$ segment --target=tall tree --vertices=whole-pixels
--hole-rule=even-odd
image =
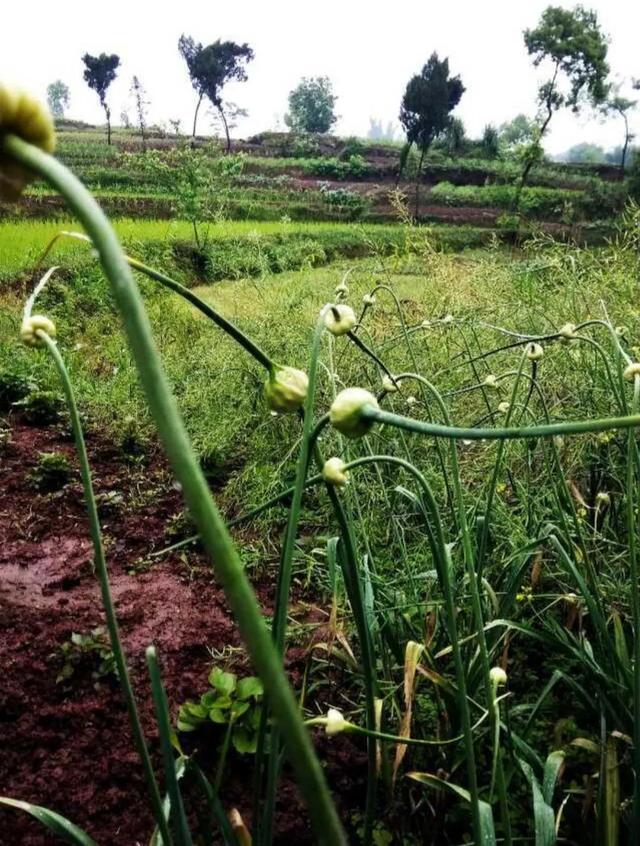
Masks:
[[[111,126],[110,121],[111,113],[106,98],[107,90],[116,77],[116,71],[120,64],[120,58],[115,54],[108,54],[102,53],[98,56],[93,56],[87,53],[82,58],[85,68],[83,76],[89,87],[97,93],[101,105],[105,112],[107,124],[107,136],[108,144],[111,144]]]
[[[134,102],[138,127],[140,131],[143,152],[146,151],[146,142],[147,110],[149,103],[146,90],[141,83],[138,77],[134,75],[132,81],[130,92]]]
[[[70,94],[68,86],[60,80],[56,80],[47,86],[47,100],[51,113],[55,119],[60,119],[64,118],[64,109],[69,107],[70,99]]]
[[[561,108],[569,107],[576,113],[585,101],[596,107],[604,102],[608,93],[607,77],[610,70],[606,60],[608,47],[606,38],[600,28],[596,13],[579,5],[572,10],[554,6],[546,7],[536,28],[525,30],[523,34],[526,48],[536,68],[544,63],[549,66],[549,77],[541,85],[538,92],[540,111],[537,133],[529,155],[525,156],[525,162],[520,185],[525,186],[530,171],[542,153],[541,141],[547,131],[553,115]]]
[[[226,105],[222,99],[222,90],[229,81],[246,81],[247,77],[245,65],[254,58],[254,53],[247,43],[240,44],[230,41],[217,41],[205,47],[184,34],[179,39],[178,48],[187,65],[192,85],[198,95],[194,118],[192,137],[195,138],[199,110],[203,99],[207,97],[219,115],[225,132],[227,153],[231,151],[231,143]]]
[[[465,89],[459,76],[450,77],[448,58],[440,60],[434,51],[420,73],[409,79],[402,101],[399,118],[407,137],[407,150],[405,158],[413,143],[420,149],[420,157],[416,175],[415,204],[415,214],[417,217],[419,204],[419,187],[424,157],[434,140],[446,130],[450,122],[450,114],[459,102]]]
[[[619,164],[620,170],[620,179],[624,179],[626,162],[629,145],[635,136],[631,131],[629,123],[629,114],[637,105],[637,100],[623,96],[621,92],[621,85],[612,86],[610,98],[603,104],[603,110],[605,114],[610,113],[615,113],[623,119],[624,125],[624,141],[621,148]],[[632,84],[633,90],[640,90],[640,80],[633,80]]]
[[[287,126],[294,132],[313,133],[327,133],[338,120],[334,110],[337,99],[333,92],[332,83],[327,76],[311,78],[303,78],[296,88],[291,91],[288,98],[289,110],[284,119]]]

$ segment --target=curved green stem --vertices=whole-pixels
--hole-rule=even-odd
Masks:
[[[169,846],[172,842],[163,811],[162,802],[141,724],[125,656],[120,637],[119,628],[111,594],[109,579],[91,473],[81,421],[72,386],[65,364],[55,342],[44,331],[39,330],[38,335],[45,344],[59,373],[69,412],[79,463],[94,553],[94,562],[98,577],[111,646],[126,704],[135,744],[141,759],[155,819],[164,841]]]
[[[468,428],[437,424],[417,420],[366,405],[360,412],[365,419],[375,422],[392,425],[402,429],[438,438],[474,440],[492,440],[529,439],[562,435],[598,432],[615,429],[626,429],[640,427],[640,414],[591,420],[570,421],[526,427],[521,426],[486,428]]]

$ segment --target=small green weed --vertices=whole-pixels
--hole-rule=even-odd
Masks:
[[[39,453],[38,463],[29,474],[30,480],[37,490],[44,492],[52,492],[62,489],[70,480],[72,476],[72,469],[68,459],[63,453],[55,452],[49,453]]]
[[[97,681],[111,675],[118,677],[114,656],[105,627],[100,626],[85,634],[73,632],[69,640],[60,645],[59,651],[63,660],[63,665],[56,679],[56,683],[67,682],[83,666],[90,666],[93,680]]]
[[[260,718],[263,689],[262,684],[257,677],[248,676],[238,680],[235,674],[214,668],[209,675],[208,680],[210,687],[201,697],[199,703],[189,701],[180,706],[177,724],[178,731],[192,732],[208,723],[227,726],[227,734],[235,750],[241,754],[256,752],[257,734]],[[225,745],[229,742],[225,737]]]

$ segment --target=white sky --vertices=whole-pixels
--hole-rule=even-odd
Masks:
[[[72,90],[68,116],[98,123],[104,118],[95,95],[82,80],[82,53],[119,53],[123,64],[108,96],[115,122],[126,104],[132,74],[137,74],[149,93],[151,121],[181,118],[184,131],[191,124],[195,97],[176,43],[183,32],[206,44],[219,38],[250,43],[255,52],[247,83],[229,85],[225,97],[248,110],[250,116],[239,123],[235,135],[244,136],[276,126],[286,110],[287,94],[302,76],[327,75],[333,80],[340,117],[337,133],[366,135],[370,117],[396,121],[403,89],[410,76],[419,71],[433,50],[450,59],[451,72],[461,74],[466,91],[455,113],[464,120],[469,135],[479,135],[486,123],[498,124],[521,112],[534,114],[538,72],[532,67],[522,41],[522,29],[534,26],[549,0],[406,0],[397,4],[375,0],[233,0],[223,3],[218,0],[102,0],[53,0],[0,0],[3,6],[0,39],[0,79],[17,82],[43,95],[48,83],[60,77]],[[640,78],[640,4],[635,0],[584,0],[584,5],[597,10],[603,30],[610,36],[609,61],[614,76]],[[622,120],[612,118],[605,124],[591,116],[567,113],[555,116],[546,146],[554,154],[584,140],[610,147],[622,142]],[[640,107],[631,120],[640,138]],[[570,8],[575,4],[554,0],[557,4]],[[203,120],[198,129],[204,132],[208,121]]]

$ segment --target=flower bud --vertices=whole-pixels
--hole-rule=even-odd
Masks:
[[[502,414],[507,414],[510,408],[510,403],[506,401],[500,402],[497,408],[498,412]]]
[[[326,310],[324,318],[325,326],[333,335],[338,336],[343,335],[350,331],[355,325],[357,321],[355,313],[351,307],[339,304],[330,306]]]
[[[20,333],[21,339],[26,345],[40,347],[44,345],[44,341],[37,334],[38,330],[42,330],[53,340],[56,336],[56,328],[54,323],[48,317],[41,315],[32,315],[24,320],[21,326]]]
[[[25,92],[0,83],[0,135],[12,134],[48,153],[52,153],[55,147],[55,132],[52,118],[47,108],[38,100]],[[30,170],[14,160],[7,153],[0,152],[0,199],[14,201],[19,197],[23,189],[34,177]]]
[[[344,281],[336,286],[335,291],[336,298],[340,300],[346,299],[346,297],[348,294],[348,287]]]
[[[527,358],[531,361],[538,361],[543,357],[544,353],[543,347],[537,343],[532,342],[526,345],[526,354]]]
[[[333,426],[344,435],[351,438],[361,437],[371,429],[373,421],[363,418],[360,413],[365,406],[372,406],[375,410],[379,408],[376,398],[367,390],[360,388],[347,388],[339,393],[334,400],[330,410],[330,421]]]
[[[493,374],[488,374],[483,381],[483,385],[490,388],[496,388],[498,383],[497,377]]]
[[[340,457],[333,457],[325,461],[322,470],[322,476],[325,481],[337,487],[345,487],[349,481],[349,473],[345,470],[346,464]]]
[[[636,376],[640,376],[640,362],[633,362],[627,366],[623,372],[624,378],[629,381],[634,381]]]
[[[389,393],[393,393],[398,391],[398,385],[396,381],[391,377],[387,374],[385,374],[382,379],[382,385],[385,392]]]
[[[288,413],[296,411],[301,408],[306,398],[308,389],[308,377],[306,373],[298,369],[287,366],[276,366],[269,376],[264,387],[265,398],[271,410],[278,413]]]
[[[452,314],[447,314],[441,319],[441,323],[446,324],[450,324],[454,322],[454,318]]]
[[[491,683],[495,688],[506,685],[507,681],[507,675],[505,671],[500,666],[496,666],[491,669],[489,674]]]
[[[365,294],[362,301],[365,306],[372,306],[376,303],[376,299],[375,295],[367,294]]]
[[[408,396],[406,400],[406,404],[410,407],[414,406],[417,402],[417,400],[415,396]]]
[[[569,343],[574,340],[578,337],[576,333],[576,328],[575,324],[568,322],[561,327],[558,331],[558,334],[562,343]]]
[[[325,728],[326,734],[329,736],[333,736],[345,730],[349,724],[345,719],[342,713],[338,709],[330,708],[327,713]]]
[[[606,506],[610,505],[610,497],[608,493],[604,492],[598,492],[595,499],[598,505]]]
[[[427,319],[426,319],[422,321],[421,326],[422,328],[426,329],[431,327],[431,321]]]
[[[620,325],[622,326],[619,326],[615,327],[614,331],[616,336],[621,337],[626,335],[628,331],[627,327]]]

